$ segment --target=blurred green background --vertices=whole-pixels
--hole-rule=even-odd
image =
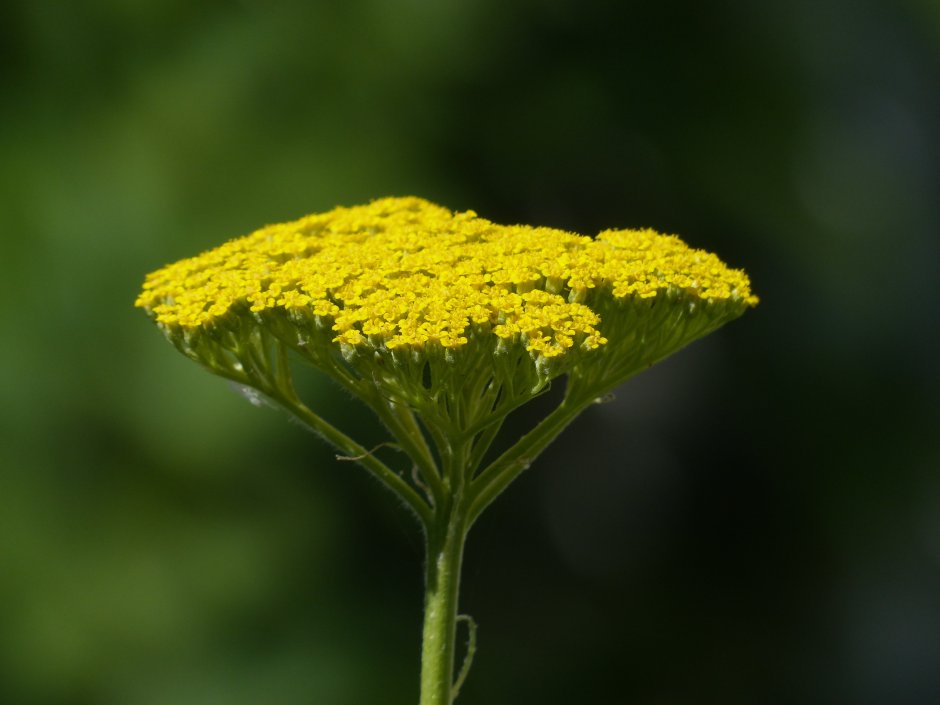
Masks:
[[[300,2],[144,0],[16,1],[0,5],[0,322],[0,702],[12,705],[347,705],[416,703],[421,610],[421,541],[410,518],[360,469],[333,461],[331,451],[275,411],[255,408],[173,350],[132,302],[145,273],[268,223],[386,195],[417,195],[502,222],[543,224],[589,233],[608,227],[650,226],[675,233],[749,271],[763,303],[743,318],[625,385],[613,403],[590,410],[483,518],[469,539],[462,607],[480,622],[480,650],[461,703],[629,703],[638,705],[780,703],[940,703],[940,318],[940,6],[933,0],[580,2],[507,0]],[[317,403],[351,428],[364,423],[357,404],[323,384]]]

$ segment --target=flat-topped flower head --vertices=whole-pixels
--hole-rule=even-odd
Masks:
[[[173,342],[211,368],[238,366],[253,331],[264,330],[322,367],[333,368],[337,352],[359,377],[380,377],[393,386],[396,368],[411,367],[417,386],[399,382],[397,392],[409,397],[428,387],[423,363],[431,361],[437,378],[450,377],[437,361],[492,376],[502,373],[529,380],[532,389],[595,358],[598,369],[582,375],[598,382],[628,376],[630,366],[644,367],[757,303],[744,272],[726,267],[715,255],[688,247],[680,239],[647,230],[608,230],[593,238],[544,227],[498,225],[469,212],[456,213],[418,198],[385,198],[363,206],[342,208],[267,227],[149,274],[136,304],[149,312]]]

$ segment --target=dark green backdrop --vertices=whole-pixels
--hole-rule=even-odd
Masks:
[[[613,403],[591,410],[483,518],[469,541],[462,606],[480,622],[480,654],[460,702],[466,705],[845,703],[898,705],[940,702],[940,407],[938,284],[940,269],[940,6],[932,0],[581,2],[380,0],[329,3],[163,0],[19,0],[0,8],[0,702],[12,705],[395,705],[417,701],[422,544],[410,520],[376,484],[275,411],[255,408],[171,349],[132,302],[145,272],[271,222],[380,196],[415,194],[496,220],[549,225],[590,233],[606,227],[650,226],[675,233],[749,271],[763,303],[743,318],[626,385]],[[371,441],[379,434],[353,402],[324,384],[316,404]]]

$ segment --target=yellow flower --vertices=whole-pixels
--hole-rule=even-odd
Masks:
[[[364,206],[343,208],[264,228],[201,255],[172,264],[149,275],[136,304],[151,313],[160,326],[187,330],[206,328],[245,308],[254,313],[276,310],[307,312],[329,321],[335,344],[421,349],[429,344],[455,350],[466,346],[471,325],[487,327],[495,343],[521,332],[526,334],[528,351],[555,358],[582,347],[592,349],[607,344],[604,326],[592,306],[599,299],[653,299],[669,292],[706,303],[732,302],[742,308],[756,304],[746,274],[727,267],[714,255],[689,248],[681,240],[649,230],[609,230],[594,239],[548,228],[497,225],[468,212],[456,214],[418,198],[385,198]]]
[[[472,431],[518,407],[561,375],[568,375],[567,395],[584,400],[607,392],[623,380],[756,305],[747,275],[722,263],[715,255],[688,247],[680,239],[647,230],[607,230],[594,238],[543,227],[497,225],[469,211],[457,214],[420,198],[384,198],[363,206],[343,208],[264,228],[195,257],[166,266],[148,276],[135,305],[144,308],[179,349],[214,372],[281,399],[292,390],[289,356],[296,353],[374,407],[389,403],[416,411],[431,426]]]

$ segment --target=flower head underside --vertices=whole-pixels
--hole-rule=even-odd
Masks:
[[[137,301],[180,349],[221,374],[243,372],[246,354],[265,342],[251,339],[272,336],[328,372],[370,378],[414,406],[417,397],[427,397],[442,379],[470,383],[473,377],[513,378],[520,389],[536,390],[558,374],[572,373],[600,391],[756,305],[746,273],[728,267],[714,254],[690,248],[678,238],[647,230],[608,230],[593,238],[550,228],[494,224],[471,211],[456,213],[416,197],[379,199],[365,206],[342,208],[267,227],[199,255],[169,265],[149,275]]]

